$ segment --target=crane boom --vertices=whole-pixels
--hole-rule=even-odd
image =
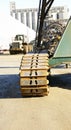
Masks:
[[[44,20],[45,19],[47,14],[48,14],[50,8],[54,1],[55,0],[40,0],[39,3],[38,17],[37,25],[37,29],[36,33],[37,41],[36,45],[39,49],[40,45],[42,36],[42,31]]]

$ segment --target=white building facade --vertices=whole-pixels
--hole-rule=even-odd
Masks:
[[[65,6],[59,6],[61,7],[57,6],[59,7],[52,7],[49,12],[49,16],[50,14],[54,17],[51,18],[57,20],[60,19],[68,19],[69,17],[69,9]]]
[[[37,26],[37,22],[38,10],[37,8],[23,9],[16,9],[16,5],[15,2],[10,2],[10,12],[11,16],[15,17],[17,20],[21,21],[21,23],[25,24],[27,26],[36,31]],[[69,17],[69,9],[65,6],[59,6],[57,7],[52,7],[50,10],[48,16],[51,18],[46,19],[46,23],[48,23],[48,21],[53,20],[57,20],[55,21],[60,20],[64,22],[68,22],[67,21]]]
[[[36,30],[37,24],[37,16],[38,10],[34,8],[32,9],[33,8],[29,9],[17,9],[15,8],[14,10],[14,7],[12,11],[10,8],[10,12],[11,16],[12,16],[16,19],[20,21],[22,23],[34,30]],[[11,5],[10,7],[12,7]],[[11,2],[11,4],[12,4],[12,3]]]

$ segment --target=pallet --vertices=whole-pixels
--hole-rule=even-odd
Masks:
[[[36,96],[47,95],[49,91],[48,92],[48,87],[49,81],[47,79],[48,74],[49,76],[48,69],[49,71],[48,60],[48,55],[46,54],[26,54],[26,55],[22,57],[20,68],[20,84],[21,92],[23,96],[31,96],[35,95]]]

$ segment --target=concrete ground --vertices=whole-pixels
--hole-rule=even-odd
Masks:
[[[50,87],[50,92],[48,96],[41,97],[23,98],[21,95],[19,83],[19,71],[20,63],[22,56],[23,55],[0,55],[0,130],[71,130],[71,68],[66,69],[65,70],[64,65],[62,65],[56,68],[52,68],[51,70]]]

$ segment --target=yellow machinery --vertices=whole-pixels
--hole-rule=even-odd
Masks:
[[[28,47],[27,40],[26,36],[25,36],[22,34],[17,34],[14,39],[10,45],[10,46],[9,50],[10,54],[17,54],[21,53],[26,54],[28,51]]]

